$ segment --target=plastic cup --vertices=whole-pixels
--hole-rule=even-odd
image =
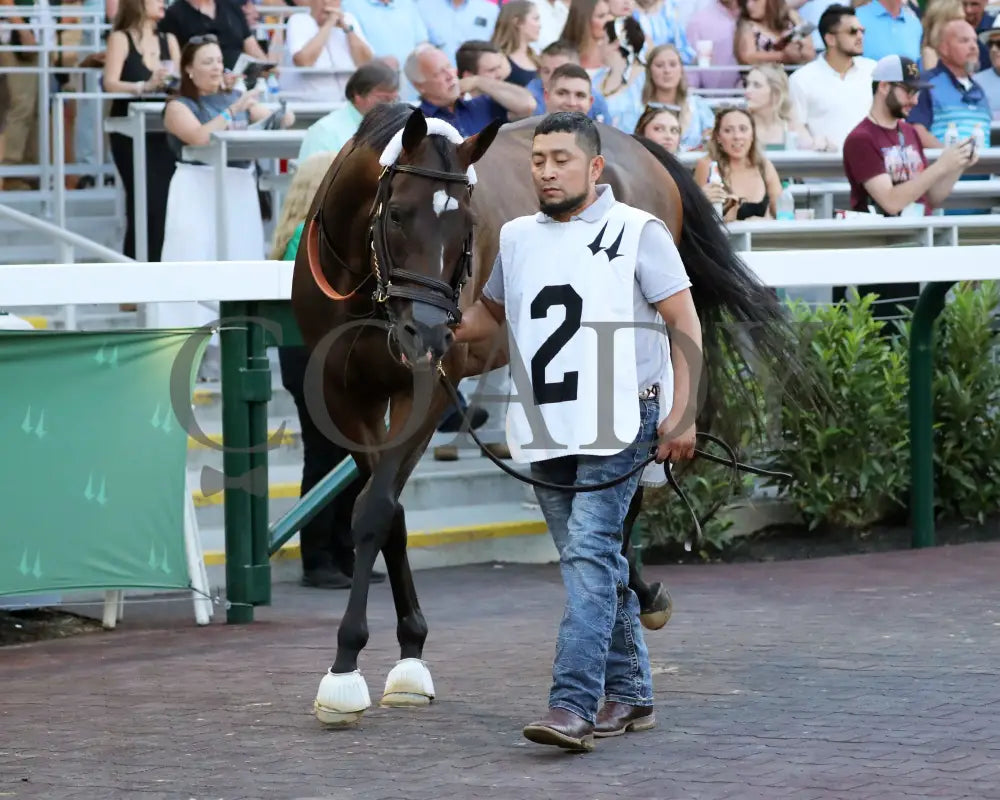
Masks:
[[[714,47],[714,42],[711,40],[698,40],[696,43],[696,50],[698,66],[705,67],[710,66]]]

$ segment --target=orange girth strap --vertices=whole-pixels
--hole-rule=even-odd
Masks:
[[[307,224],[304,232],[306,240],[307,258],[312,276],[316,284],[322,293],[330,299],[336,301],[346,301],[355,295],[355,290],[346,295],[342,295],[332,288],[322,271],[319,255],[319,228],[316,218],[312,217]]]

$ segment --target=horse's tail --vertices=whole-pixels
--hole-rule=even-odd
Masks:
[[[720,418],[719,388],[721,383],[747,403],[743,408],[759,410],[761,405],[755,394],[762,387],[749,385],[746,380],[751,374],[759,377],[762,366],[788,393],[783,400],[794,402],[811,402],[815,399],[813,378],[801,364],[799,338],[775,292],[763,284],[732,248],[712,205],[696,183],[690,170],[664,148],[640,136],[635,136],[665,167],[678,187],[682,203],[682,228],[678,250],[692,284],[691,292],[702,324],[703,349],[708,389],[698,425],[706,428],[727,420]],[[762,414],[755,414],[754,422],[763,423]],[[749,344],[752,351],[750,359],[746,351]]]

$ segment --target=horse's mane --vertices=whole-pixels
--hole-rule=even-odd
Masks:
[[[399,129],[403,127],[413,110],[413,106],[403,103],[383,103],[375,106],[365,114],[353,138],[356,145],[368,147],[380,153],[386,147],[393,136]]]
[[[355,147],[366,147],[371,149],[380,155],[392,138],[404,126],[415,108],[407,103],[379,103],[365,114],[353,138]],[[433,135],[428,138],[442,160],[444,169],[452,169],[449,143],[443,136]]]

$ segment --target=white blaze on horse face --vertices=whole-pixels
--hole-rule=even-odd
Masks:
[[[458,209],[458,203],[456,199],[452,197],[442,188],[434,192],[432,203],[434,211],[438,218],[445,211],[452,211]]]
[[[432,206],[436,216],[440,218],[441,214],[447,211],[453,211],[458,210],[458,201],[452,197],[443,189],[439,189],[434,192],[432,202]],[[442,246],[440,260],[440,274],[443,279],[445,266],[444,263],[444,244],[442,241]]]

